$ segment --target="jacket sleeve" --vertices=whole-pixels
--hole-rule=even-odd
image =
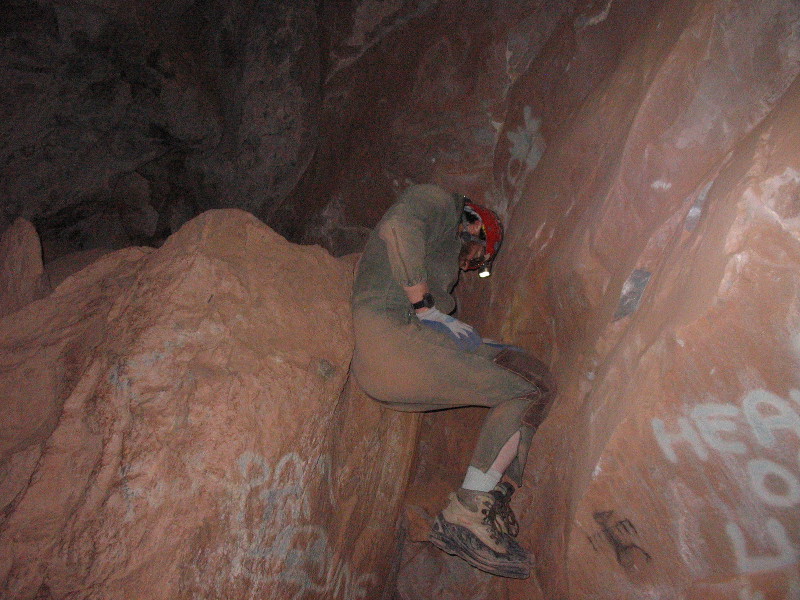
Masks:
[[[428,275],[425,263],[426,249],[431,234],[446,217],[447,212],[453,210],[452,197],[439,188],[431,186],[419,186],[408,191],[389,210],[379,225],[378,234],[385,243],[393,279],[403,287],[408,287],[427,281]]]

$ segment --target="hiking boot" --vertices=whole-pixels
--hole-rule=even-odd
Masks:
[[[500,482],[490,493],[495,499],[495,504],[490,510],[492,513],[490,518],[494,518],[498,529],[503,533],[512,537],[517,537],[519,530],[519,526],[514,513],[510,506],[510,501],[511,497],[514,492],[514,488],[509,482]]]
[[[522,579],[529,577],[530,571],[530,560],[525,550],[503,529],[507,529],[501,514],[506,514],[502,505],[505,500],[505,509],[514,517],[507,505],[506,490],[498,491],[496,487],[492,492],[461,492],[464,499],[460,499],[458,494],[450,494],[448,505],[435,519],[429,538],[432,543],[445,552],[463,559],[471,565],[488,573],[499,576]]]

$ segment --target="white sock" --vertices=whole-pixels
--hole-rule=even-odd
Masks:
[[[486,473],[472,466],[469,466],[466,475],[462,484],[462,488],[474,491],[487,492],[492,491],[502,478],[502,473],[489,469]]]

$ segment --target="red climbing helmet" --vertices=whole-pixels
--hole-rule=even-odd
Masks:
[[[465,200],[465,209],[470,210],[476,214],[481,219],[483,232],[485,236],[485,249],[484,262],[489,263],[495,256],[501,244],[503,236],[503,232],[502,225],[496,213],[490,209],[478,204],[476,204],[469,200]]]

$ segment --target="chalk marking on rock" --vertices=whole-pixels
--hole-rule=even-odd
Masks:
[[[761,500],[767,505],[783,508],[788,508],[800,504],[800,481],[796,475],[786,468],[770,460],[761,459],[748,460],[747,467],[752,487]],[[776,492],[766,484],[767,478],[780,480],[785,493]]]
[[[753,591],[748,583],[748,586],[740,590],[739,591],[739,600],[766,600],[766,598],[761,591]]]
[[[785,430],[791,432],[800,440],[800,416],[787,401],[766,390],[758,389],[748,393],[743,400],[742,408],[756,438],[762,446],[769,448],[774,447],[776,440],[773,431]],[[776,414],[766,416],[759,410],[762,404],[778,412]]]
[[[509,214],[518,200],[518,184],[525,179],[530,172],[536,168],[546,149],[546,143],[540,130],[541,126],[541,119],[533,116],[531,105],[526,105],[523,110],[524,125],[520,125],[515,130],[506,132],[506,137],[510,144],[509,153],[510,155],[502,181],[501,201],[496,208],[502,219]]]
[[[607,19],[614,0],[609,0],[602,10],[596,14],[590,17],[583,16],[578,19],[576,26],[580,29],[590,26],[594,26]]]
[[[673,447],[677,443],[684,442],[688,443],[700,460],[704,461],[708,460],[708,453],[699,436],[694,428],[686,417],[680,417],[676,420],[680,431],[673,433],[667,432],[665,423],[662,419],[656,418],[652,418],[652,426],[655,437],[658,444],[667,459],[674,463],[678,463],[678,457]]]
[[[675,419],[679,431],[668,431],[663,419],[653,418],[651,422],[655,439],[667,459],[673,463],[679,462],[675,447],[679,445],[688,446],[701,461],[709,460],[709,448],[721,454],[740,456],[750,454],[743,438],[735,439],[735,435],[740,432],[737,424],[746,423],[755,442],[750,448],[780,449],[776,433],[800,439],[800,416],[792,403],[763,388],[746,392],[741,402],[741,408],[736,405],[710,402],[695,405],[690,412],[691,419],[682,416]],[[800,550],[790,540],[784,524],[775,517],[768,517],[763,525],[771,541],[773,553],[751,554],[742,529],[735,521],[729,520],[724,528],[732,544],[738,572],[744,574],[778,569],[794,564],[800,560]],[[795,511],[800,502],[800,476],[789,468],[771,459],[760,457],[749,457],[744,465],[750,490],[765,505],[775,509]],[[800,400],[800,390],[790,390],[789,395],[795,404]],[[747,593],[749,598],[758,598],[760,593],[748,589],[739,594]],[[798,462],[800,467],[800,451],[798,451]],[[786,585],[796,585],[791,581]],[[800,581],[796,587],[800,590]]]
[[[724,432],[732,433],[736,431],[736,422],[732,419],[740,413],[739,409],[733,405],[720,403],[706,403],[695,406],[690,414],[704,441],[710,446],[719,452],[730,452],[736,454],[745,454],[747,450],[745,444],[739,441],[725,439],[720,434]]]
[[[708,194],[715,180],[711,180],[705,184],[698,194],[686,216],[684,223],[684,228],[688,231],[693,231],[697,225],[703,211]]]
[[[774,518],[768,518],[766,522],[766,529],[773,543],[777,548],[777,553],[756,555],[749,553],[744,535],[738,524],[732,521],[726,523],[726,532],[733,545],[737,566],[740,573],[751,573],[763,571],[770,571],[791,565],[800,560],[800,553],[793,546],[782,523]]]
[[[328,488],[327,499],[334,505],[331,456],[324,454],[314,459],[305,460],[297,452],[290,452],[281,457],[273,467],[265,457],[249,451],[242,454],[236,463],[245,485],[239,491],[233,490],[236,504],[234,519],[241,534],[237,546],[240,551],[234,558],[232,568],[233,573],[245,572],[261,584],[280,583],[297,588],[290,600],[299,600],[310,594],[317,594],[333,600],[365,600],[370,588],[379,581],[373,573],[356,573],[349,562],[342,559],[330,544],[326,527],[311,523],[312,514],[306,487],[310,472],[315,470],[322,479],[322,484]],[[257,515],[255,529],[248,521],[248,515]],[[266,561],[267,565],[251,561],[255,558]]]

